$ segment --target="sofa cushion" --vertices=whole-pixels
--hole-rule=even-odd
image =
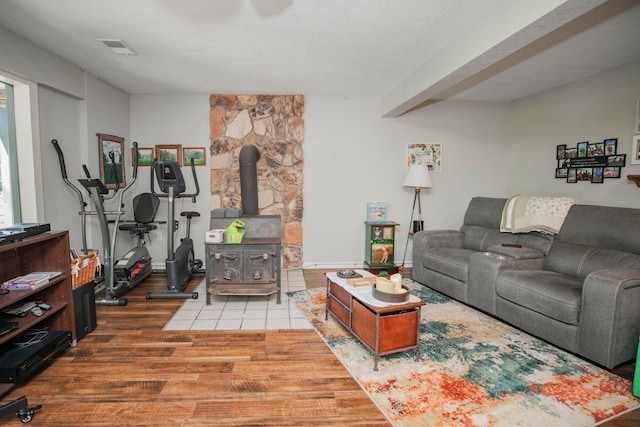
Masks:
[[[499,245],[493,245],[488,248],[488,251],[497,254],[502,255],[514,259],[518,260],[539,259],[546,257],[543,252],[533,249],[525,247],[514,247]]]
[[[539,251],[546,255],[548,253],[554,238],[553,236],[536,232],[532,232],[528,233],[521,233],[517,234],[516,243],[528,248],[534,249]]]
[[[518,236],[510,233],[501,233],[499,230],[476,226],[462,225],[461,230],[464,234],[462,245],[463,248],[479,251],[487,251],[489,247],[503,243],[515,243]]]
[[[498,276],[496,287],[496,294],[503,299],[524,307],[561,322],[573,325],[578,325],[581,306],[583,281],[578,278],[550,271],[530,270],[507,270]]]
[[[499,230],[503,208],[507,200],[508,199],[481,197],[474,197],[471,200],[467,208],[463,222],[464,225],[476,226],[495,229]]]
[[[638,209],[585,205],[573,205],[569,211],[561,229],[555,240],[561,242],[640,254],[640,228],[638,224],[640,217]]]
[[[640,269],[640,255],[614,250],[565,243],[556,241],[553,244],[545,261],[544,269],[585,279],[589,273],[597,270],[617,268]]]
[[[500,232],[500,224],[504,207],[507,199],[482,197],[474,197],[471,200],[465,213],[464,222],[460,229],[464,235],[462,245],[463,248],[472,249],[478,251],[487,251],[490,246],[503,243],[516,243],[543,252],[546,256],[553,237],[534,232],[513,234]]]
[[[422,264],[424,268],[430,269],[456,279],[465,283],[468,281],[468,270],[471,255],[476,251],[460,248],[440,248],[438,249],[425,251],[421,255]]]

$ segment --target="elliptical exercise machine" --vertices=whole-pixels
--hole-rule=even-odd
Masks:
[[[202,261],[194,259],[193,241],[190,237],[190,225],[192,217],[199,217],[200,213],[193,211],[183,211],[180,215],[187,218],[186,236],[181,239],[179,246],[174,251],[174,234],[177,230],[179,222],[175,218],[175,199],[190,197],[194,204],[199,193],[199,187],[193,159],[191,161],[191,169],[196,191],[190,194],[185,193],[186,189],[186,184],[179,165],[174,161],[159,161],[154,159],[151,170],[151,191],[156,197],[168,198],[167,239],[167,258],[165,262],[168,291],[163,293],[146,293],[146,299],[198,298],[198,292],[184,292],[192,274],[202,266]],[[155,193],[154,182],[157,178],[161,193]]]
[[[87,191],[95,209],[94,211],[87,210],[88,203],[84,199],[81,190],[68,180],[63,153],[56,139],[51,141],[57,153],[63,179],[66,185],[74,191],[78,197],[80,206],[80,213],[82,220],[82,248],[84,255],[88,253],[86,237],[86,215],[96,215],[98,219],[102,236],[105,292],[105,298],[96,298],[96,304],[125,306],[128,301],[124,298],[120,298],[123,294],[134,287],[151,274],[151,258],[147,249],[144,244],[144,232],[138,232],[138,245],[129,251],[123,260],[115,262],[112,257],[115,251],[120,219],[123,212],[123,197],[126,192],[136,181],[138,158],[137,142],[133,142],[133,151],[134,155],[132,179],[121,191],[117,175],[115,156],[114,152],[109,153],[112,173],[116,180],[116,185],[112,193],[100,179],[91,177],[86,165],[82,165],[87,178],[78,180]],[[115,197],[119,193],[116,211],[105,211],[104,202]],[[143,228],[148,231],[156,227],[147,223],[145,227],[139,226],[137,232]],[[110,236],[108,215],[112,217],[113,230]]]

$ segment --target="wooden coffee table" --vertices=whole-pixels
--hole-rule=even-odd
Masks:
[[[390,304],[370,298],[371,285],[363,287],[354,288],[338,277],[336,273],[327,273],[326,300],[326,308],[325,319],[328,319],[329,312],[363,344],[374,354],[374,371],[378,370],[378,357],[399,352],[414,350],[415,354],[415,361],[419,360],[419,328],[421,308],[425,303],[419,300],[400,304]]]

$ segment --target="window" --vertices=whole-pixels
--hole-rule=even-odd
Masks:
[[[13,86],[0,81],[0,227],[6,227],[20,221],[20,205],[17,163],[15,129],[15,119],[14,108]]]

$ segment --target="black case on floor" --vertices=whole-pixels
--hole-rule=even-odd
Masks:
[[[96,309],[94,285],[92,281],[73,290],[74,312],[76,331],[76,338],[79,340],[83,338],[97,327],[96,314]]]

